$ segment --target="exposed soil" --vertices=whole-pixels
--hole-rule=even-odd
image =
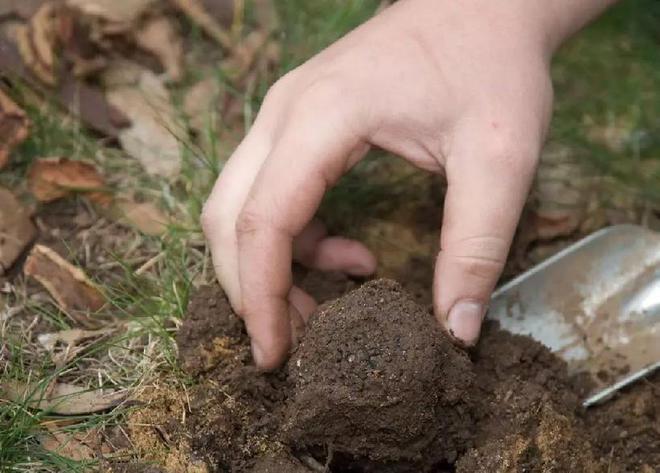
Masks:
[[[504,332],[493,323],[486,324],[479,347],[469,354],[458,350],[438,328],[432,314],[395,282],[380,280],[367,283],[339,299],[323,304],[310,321],[305,335],[286,366],[276,373],[262,374],[252,368],[248,337],[218,287],[203,287],[191,301],[187,316],[177,338],[182,366],[199,381],[191,394],[190,411],[182,428],[196,460],[203,460],[212,472],[411,472],[652,472],[660,468],[660,375],[640,383],[613,401],[585,412],[579,402],[589,385],[586,379],[569,377],[564,363],[531,339]],[[317,274],[313,276],[320,286],[323,278]],[[333,288],[342,278],[334,277]]]

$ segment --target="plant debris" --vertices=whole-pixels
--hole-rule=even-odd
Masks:
[[[11,152],[28,137],[30,122],[25,113],[15,102],[0,89],[0,170],[8,163]]]
[[[46,433],[40,435],[40,445],[46,450],[78,462],[95,459],[95,454],[93,448],[84,442],[84,441],[93,434],[89,433],[66,432],[61,430],[57,430],[53,428],[48,428]]]
[[[18,403],[24,403],[30,408],[42,410],[53,414],[66,415],[78,415],[94,413],[108,410],[115,407],[128,398],[128,392],[108,389],[90,389],[72,384],[55,382],[48,385],[41,383],[30,383],[26,384],[13,381],[0,383],[0,392],[5,398]]]
[[[82,270],[68,262],[51,249],[43,245],[35,245],[28,256],[23,269],[25,275],[32,277],[45,287],[63,311],[74,314],[81,311],[87,312],[92,311],[97,311],[105,305],[106,301],[105,297],[94,283],[92,283]]]
[[[100,194],[104,193],[106,186],[104,179],[93,164],[61,157],[35,159],[28,172],[28,187],[36,199],[41,202],[51,202],[76,192],[97,194],[95,198],[99,200],[104,200]]]
[[[7,269],[11,267],[36,236],[36,228],[31,219],[29,213],[9,190],[0,187],[0,276],[4,275]]]
[[[171,178],[175,177],[180,173],[182,159],[180,139],[187,134],[177,116],[170,99],[170,95],[163,82],[153,73],[145,69],[138,74],[137,83],[110,86],[106,92],[109,103],[124,113],[131,122],[131,126],[119,132],[119,139],[126,152],[139,161],[148,174]]]

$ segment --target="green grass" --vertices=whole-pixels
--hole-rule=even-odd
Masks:
[[[90,356],[67,367],[89,375],[102,366],[105,352],[111,350],[125,364],[109,374],[124,386],[133,386],[161,372],[187,382],[186,375],[178,370],[174,345],[176,327],[185,312],[194,281],[211,280],[213,272],[207,250],[203,248],[197,217],[213,182],[230,150],[207,152],[187,142],[182,174],[178,182],[170,183],[145,177],[136,163],[117,152],[107,150],[74,122],[64,122],[48,108],[27,106],[33,125],[31,136],[16,155],[10,170],[0,174],[0,184],[13,188],[23,185],[28,164],[36,157],[61,155],[77,159],[92,159],[102,168],[114,187],[139,191],[142,196],[156,199],[176,217],[176,222],[162,239],[133,235],[134,241],[148,257],[162,255],[151,271],[138,276],[135,271],[140,264],[129,264],[121,247],[107,251],[120,270],[108,281],[100,281],[110,299],[110,312],[129,325],[127,332],[90,348]],[[592,173],[608,177],[614,187],[650,200],[658,209],[660,197],[660,112],[660,8],[654,0],[625,1],[561,50],[553,68],[556,90],[555,118],[552,127],[551,140],[569,148]],[[282,72],[286,72],[369,17],[381,3],[375,0],[322,1],[288,0],[277,3],[282,17],[281,41],[283,48]],[[384,215],[402,200],[421,197],[415,194],[414,176],[370,179],[385,160],[395,159],[377,152],[358,166],[326,197],[322,211],[335,229],[351,219]],[[50,415],[27,407],[27,403],[0,401],[0,472],[29,471],[85,471],[88,467],[39,448],[40,424]],[[3,379],[40,379],[46,384],[54,369],[49,359],[35,356],[33,347],[14,339],[4,341],[12,354],[12,362],[2,375]],[[118,412],[109,416],[81,416],[73,429],[82,429],[117,421]],[[50,306],[31,307],[59,328],[69,328],[69,322]],[[254,115],[269,84],[263,82],[252,94],[244,97],[249,117]],[[615,143],[603,140],[601,130],[609,126],[618,138]],[[214,126],[208,125],[209,142],[214,139]],[[88,360],[93,355],[99,359],[97,366]],[[18,301],[3,295],[10,304]]]
[[[615,185],[660,205],[660,4],[652,0],[624,1],[566,45],[558,54],[553,69],[556,100],[551,140],[571,147],[584,164],[596,174],[611,177]],[[608,130],[610,138],[603,138],[604,130]]]

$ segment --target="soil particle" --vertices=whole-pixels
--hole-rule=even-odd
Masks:
[[[370,282],[345,296],[324,306],[310,319],[306,335],[290,360],[289,367],[294,388],[287,410],[284,428],[288,441],[297,447],[319,452],[331,448],[333,453],[342,463],[381,464],[379,471],[427,471],[439,461],[454,461],[458,451],[466,450],[472,436],[471,404],[468,395],[474,380],[471,363],[465,354],[453,346],[448,337],[441,331],[432,315],[419,306],[394,281],[380,280]]]

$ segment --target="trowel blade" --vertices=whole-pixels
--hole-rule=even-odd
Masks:
[[[493,295],[488,317],[499,321],[502,327],[515,333],[528,335],[544,344],[567,362],[571,371],[589,371],[598,385],[596,389],[584,405],[596,403],[612,392],[620,389],[658,366],[660,359],[660,234],[635,225],[621,225],[604,229],[578,242],[499,288]]]

